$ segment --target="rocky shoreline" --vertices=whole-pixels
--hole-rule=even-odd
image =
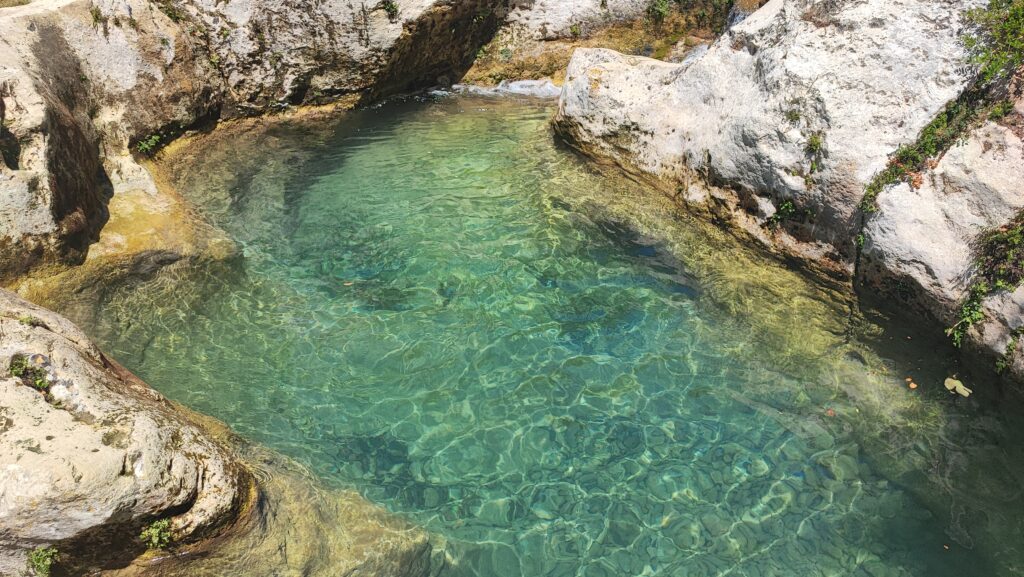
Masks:
[[[267,450],[248,445],[221,424],[168,401],[95,347],[87,336],[62,317],[0,289],[0,357],[12,359],[11,375],[0,381],[0,462],[5,464],[0,473],[0,516],[5,520],[0,535],[0,575],[22,575],[30,551],[53,548],[62,574],[157,575],[220,575],[245,568],[273,567],[305,575],[334,575],[341,569],[375,575],[425,576],[439,563],[427,534],[391,516],[354,493],[324,490],[299,466]],[[145,527],[167,520],[167,551],[149,551],[138,536]]]
[[[1024,104],[1019,88],[1009,90],[1011,108],[1000,119],[981,119],[945,154],[933,159],[906,182],[888,183],[866,201],[868,186],[886,170],[896,152],[910,146],[972,86],[975,75],[962,40],[968,25],[963,12],[985,3],[873,2],[845,3],[774,0],[726,32],[700,57],[677,65],[600,49],[577,49],[570,64],[555,127],[580,152],[646,180],[684,206],[730,226],[748,238],[826,278],[852,284],[864,304],[901,312],[940,331],[950,326],[963,333],[965,368],[974,367],[985,380],[997,366],[1015,383],[1024,377],[1024,358],[1015,345],[1023,322],[1024,289],[1012,287],[980,299],[984,320],[964,326],[961,309],[970,294],[976,263],[975,247],[984,233],[1007,226],[1024,206],[1024,182],[1021,120]]]
[[[498,23],[497,1],[402,1],[392,6],[313,6],[300,2],[111,2],[37,0],[0,10],[0,186],[0,280],[26,296],[85,319],[115,291],[196,265],[230,267],[236,252],[232,242],[194,213],[147,158],[188,130],[208,128],[223,120],[329,103],[338,110],[397,92],[457,79]],[[0,402],[0,519],[0,575],[31,574],[52,561],[58,574],[197,575],[275,568],[288,574],[430,575],[443,561],[425,533],[398,520],[356,494],[324,490],[298,466],[270,452],[245,445],[222,426],[167,401],[102,353],[68,320],[4,291],[0,339],[8,369]],[[139,532],[159,521],[159,539],[171,541],[170,554],[147,552]]]
[[[1024,101],[1018,91],[1006,117],[980,123],[918,179],[885,187],[870,215],[861,210],[865,190],[898,148],[911,142],[972,83],[962,43],[963,9],[982,2],[779,0],[740,3],[724,36],[665,34],[648,43],[647,1],[584,0],[569,7],[558,1],[428,0],[327,5],[298,0],[233,0],[229,5],[203,0],[37,0],[0,11],[0,282],[35,302],[58,308],[76,320],[88,318],[109,292],[199,263],[230,267],[237,250],[224,234],[203,223],[149,158],[185,133],[211,130],[219,122],[325,104],[336,111],[414,89],[472,79],[530,79],[603,30],[632,30],[617,48],[646,42],[645,53],[676,45],[672,63],[595,47],[576,49],[570,61],[554,126],[563,139],[588,156],[659,190],[681,205],[800,265],[824,281],[855,290],[863,303],[912,311],[938,330],[956,324],[976,260],[971,247],[984,232],[1008,224],[1024,206]],[[426,535],[353,494],[324,491],[294,463],[235,439],[224,427],[169,402],[103,354],[69,320],[0,290],[0,360],[12,367],[0,384],[0,574],[21,574],[32,549],[55,545],[68,574],[218,575],[242,562],[272,564],[290,573],[407,576],[432,575],[443,563],[443,550]],[[965,352],[979,372],[999,361],[1015,383],[1024,378],[1024,358],[1015,345],[1024,320],[1024,288],[985,297],[985,320],[965,330]],[[162,518],[170,521],[177,548],[172,556],[144,552],[139,530]],[[684,60],[688,48],[706,42],[710,47]]]
[[[25,567],[25,554],[43,544],[77,554],[67,561],[89,567],[98,562],[120,564],[142,552],[143,544],[134,539],[146,523],[159,518],[173,518],[173,533],[185,542],[218,532],[251,505],[250,488],[254,480],[223,443],[216,441],[194,420],[100,352],[80,330],[56,314],[2,291],[0,295],[0,330],[4,359],[9,359],[9,375],[3,379],[3,423],[0,450],[2,497],[0,512],[4,522],[0,537],[0,572],[14,575]],[[131,543],[128,547],[102,547],[102,543]]]

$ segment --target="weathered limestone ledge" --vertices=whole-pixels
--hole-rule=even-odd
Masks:
[[[1003,225],[1024,206],[1024,158],[1020,122],[1024,101],[1017,95],[1016,112],[999,122],[986,122],[924,175],[918,189],[905,184],[885,189],[879,197],[880,212],[866,218],[858,207],[867,185],[899,146],[913,143],[923,128],[973,80],[960,37],[964,30],[963,12],[982,1],[884,0],[772,0],[721,36],[705,53],[679,65],[597,49],[577,49],[569,68],[554,126],[566,140],[586,154],[654,183],[683,205],[724,222],[792,260],[837,279],[853,279],[862,298],[930,320],[938,331],[955,323],[972,271],[971,245],[981,232]],[[1024,290],[985,299],[987,321],[969,330],[966,347],[974,366],[990,370],[1024,320]],[[1009,373],[1019,382],[1024,376],[1024,357],[1018,349],[1009,361]]]

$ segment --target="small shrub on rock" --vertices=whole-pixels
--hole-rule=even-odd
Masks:
[[[28,568],[32,575],[39,577],[49,577],[53,567],[59,559],[59,553],[57,549],[53,547],[38,547],[29,553],[28,560]]]
[[[383,0],[380,5],[391,21],[397,20],[399,13],[399,8],[397,4],[394,0]]]
[[[33,316],[26,315],[19,317],[18,321],[22,324],[30,327],[37,328],[48,328],[45,322]]]
[[[810,135],[806,144],[806,152],[813,156],[819,155],[824,149],[824,136],[820,133],[817,132]]]
[[[144,528],[140,534],[140,539],[150,550],[164,549],[172,542],[172,538],[169,518],[155,521]]]
[[[139,141],[136,146],[136,150],[141,154],[147,156],[152,156],[156,151],[162,139],[159,134],[153,134]]]
[[[670,13],[670,0],[652,0],[648,7],[647,12],[648,16],[654,23],[659,24],[663,23]]]
[[[24,355],[20,354],[16,354],[12,358],[9,366],[9,370],[11,375],[20,379],[24,385],[29,386],[43,393],[48,393],[50,388],[50,383],[45,369],[34,364]]]
[[[979,65],[982,78],[986,83],[1004,79],[1024,64],[1024,0],[990,0],[988,7],[969,10],[966,15],[975,28],[975,32],[966,36],[964,40],[974,62]]]

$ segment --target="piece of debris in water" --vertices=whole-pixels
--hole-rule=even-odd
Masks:
[[[958,394],[964,397],[969,397],[973,392],[972,390],[964,386],[962,382],[952,377],[945,379],[945,388],[952,393]]]

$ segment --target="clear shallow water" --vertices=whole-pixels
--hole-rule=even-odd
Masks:
[[[555,147],[545,124],[552,110],[536,104],[454,99],[395,104],[350,115],[340,123],[282,125],[245,133],[180,165],[180,190],[244,248],[243,270],[236,275],[153,285],[114,297],[92,329],[108,351],[162,392],[306,464],[329,484],[352,488],[446,538],[451,561],[443,574],[491,576],[1013,575],[1021,566],[1021,456],[1001,417],[971,403],[951,404],[939,387],[949,365],[930,342],[915,350],[899,335],[850,319],[847,302],[744,250],[718,231],[694,224],[626,184],[594,176],[576,157]],[[923,387],[913,394],[902,383],[910,371]]]

